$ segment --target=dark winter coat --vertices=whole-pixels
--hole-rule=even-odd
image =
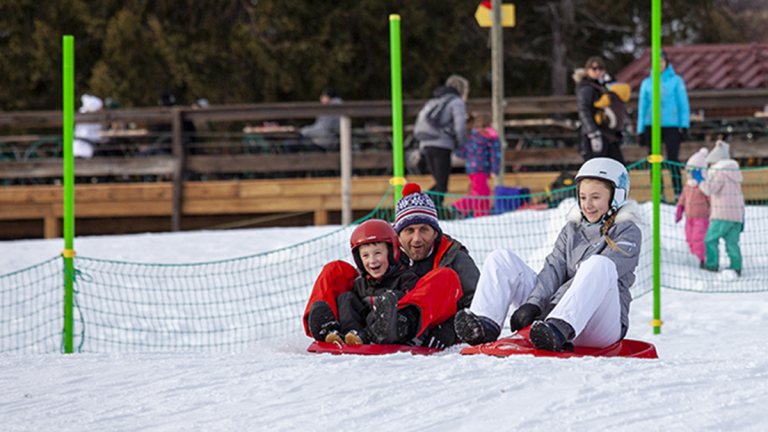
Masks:
[[[387,291],[394,291],[400,300],[405,294],[413,289],[418,281],[419,277],[408,267],[407,263],[402,260],[393,266],[383,275],[379,278],[375,278],[363,271],[360,276],[355,279],[353,290],[362,300],[367,297],[380,295]]]
[[[425,276],[428,272],[441,267],[449,268],[455,271],[459,278],[463,293],[457,304],[457,310],[468,308],[470,305],[475,292],[480,272],[467,250],[461,243],[442,233],[438,238],[432,252],[428,257],[421,261],[411,263],[412,268],[419,278]]]
[[[582,125],[581,130],[581,135],[587,135],[599,130],[595,120],[595,116],[597,109],[594,104],[602,95],[601,89],[603,84],[585,75],[576,85],[577,104],[579,119]]]

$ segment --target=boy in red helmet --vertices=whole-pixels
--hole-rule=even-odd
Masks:
[[[350,242],[352,254],[360,275],[354,279],[352,290],[339,293],[334,302],[329,299],[317,299],[314,291],[304,318],[309,332],[317,340],[333,343],[363,344],[370,343],[381,343],[368,328],[376,325],[377,315],[397,313],[391,309],[383,310],[379,303],[390,297],[399,300],[417,284],[418,277],[410,271],[404,262],[400,262],[400,247],[397,234],[392,226],[384,220],[372,219],[362,223],[353,231]],[[335,261],[325,266],[323,274],[350,274],[356,271],[344,261]],[[334,303],[338,316],[337,320],[330,303]],[[324,283],[325,279],[320,277],[317,283]],[[392,319],[387,316],[385,320]]]

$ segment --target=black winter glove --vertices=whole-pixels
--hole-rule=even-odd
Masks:
[[[441,349],[441,350],[456,343],[456,336],[454,327],[451,321],[446,322],[436,326],[426,333],[428,334],[423,335],[424,339],[421,346],[425,347]]]
[[[686,128],[680,128],[679,130],[680,142],[686,142],[690,140],[689,134],[689,130]]]
[[[516,310],[511,317],[510,322],[510,331],[515,332],[521,330],[532,324],[537,317],[541,314],[541,309],[537,306],[529,303],[525,303]]]

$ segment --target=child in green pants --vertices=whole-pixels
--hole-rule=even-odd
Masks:
[[[699,189],[711,198],[711,205],[710,224],[704,241],[706,250],[706,259],[704,269],[711,271],[719,271],[719,239],[723,237],[730,262],[730,268],[741,277],[742,263],[742,258],[739,245],[740,234],[743,229],[743,225],[745,210],[744,198],[741,189],[743,177],[739,169],[738,162],[730,158],[729,145],[722,140],[718,140],[715,147],[706,158],[710,168],[705,176],[699,174]]]

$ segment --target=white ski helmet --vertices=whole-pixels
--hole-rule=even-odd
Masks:
[[[630,187],[630,178],[627,170],[622,163],[610,158],[592,158],[583,164],[575,177],[577,183],[586,178],[590,178],[606,180],[614,186],[612,201],[612,207],[605,216],[609,216],[617,211],[625,203],[628,198]]]

